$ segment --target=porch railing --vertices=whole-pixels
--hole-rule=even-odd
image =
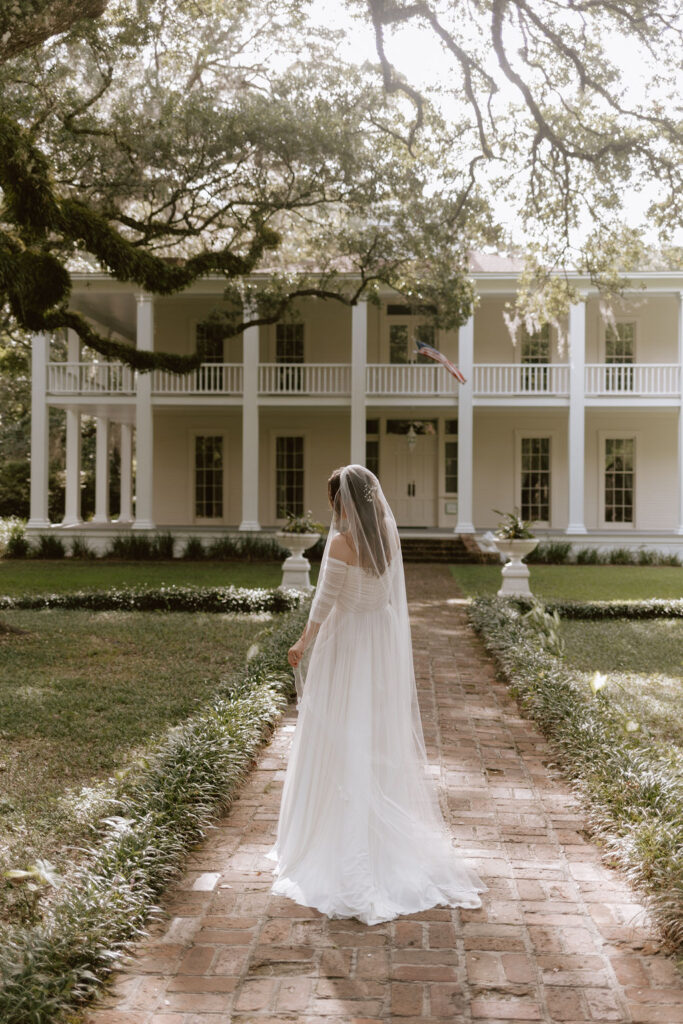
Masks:
[[[243,369],[242,364],[206,363],[186,374],[177,374],[161,370],[153,371],[152,384],[152,393],[159,395],[181,395],[204,394],[242,395]]]
[[[441,365],[403,364],[369,364],[366,368],[366,394],[377,396],[435,396],[456,394],[459,386],[452,376]]]
[[[569,394],[569,366],[565,364],[552,364],[476,364],[474,368],[474,393],[478,395],[495,396],[537,395],[554,396],[564,396]]]
[[[349,364],[268,363],[259,365],[259,394],[264,395],[279,395],[344,396],[350,395],[351,375],[351,368]]]
[[[681,370],[679,364],[657,364],[614,363],[610,364],[587,364],[585,368],[585,394],[590,397],[607,395],[618,396],[632,395],[637,396],[679,396],[681,391]]]
[[[60,362],[48,364],[48,391],[53,394],[135,394],[135,373],[129,366],[119,363],[99,363],[91,362],[73,363]]]

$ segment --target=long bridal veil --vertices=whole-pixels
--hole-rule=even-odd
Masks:
[[[473,870],[458,857],[446,830],[433,780],[429,775],[413,665],[411,635],[402,559],[396,522],[376,477],[364,467],[353,464],[342,469],[331,524],[304,639],[308,647],[298,681],[299,715],[284,785],[277,840],[269,856],[278,862],[273,890],[332,916],[355,916],[370,924],[441,904],[480,907],[479,893],[487,889]],[[338,534],[347,534],[358,563],[349,565],[329,555],[331,546]]]

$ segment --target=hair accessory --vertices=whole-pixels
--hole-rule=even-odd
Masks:
[[[363,494],[365,501],[370,502],[374,500],[377,490],[375,486],[369,483],[365,483],[363,490]]]

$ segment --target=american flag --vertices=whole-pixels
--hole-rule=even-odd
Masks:
[[[431,345],[416,339],[417,349],[417,354],[426,356],[442,364],[447,370],[459,383],[466,384],[466,379],[457,367],[442,353]]]

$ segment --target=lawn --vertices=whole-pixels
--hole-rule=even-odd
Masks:
[[[566,646],[565,657],[567,664],[578,671],[585,682],[587,693],[589,680],[595,671],[606,674],[608,681],[603,693],[623,711],[625,717],[637,720],[651,737],[675,744],[683,751],[683,621],[679,619],[647,621],[562,621],[561,631]]]
[[[530,568],[530,584],[532,592],[541,599],[586,601],[627,599],[642,600],[653,598],[683,598],[683,568],[667,566],[602,566],[552,565],[532,564]],[[450,565],[450,570],[458,585],[466,596],[493,596],[500,587],[501,571],[498,565]]]
[[[102,589],[125,586],[145,586],[154,587],[164,584],[211,586],[279,587],[282,576],[280,563],[194,562],[179,560],[155,562],[117,562],[67,559],[54,561],[42,560],[0,560],[0,594],[13,596],[28,593],[63,592],[84,589]],[[311,569],[311,582],[316,582],[319,565],[314,562]]]
[[[0,634],[0,779],[0,861],[23,867],[23,862],[44,856],[59,865],[65,845],[76,842],[84,835],[83,813],[88,808],[76,794],[135,759],[136,752],[207,700],[221,680],[243,665],[247,650],[264,627],[265,616],[53,611],[5,611],[2,621],[25,632]]]

